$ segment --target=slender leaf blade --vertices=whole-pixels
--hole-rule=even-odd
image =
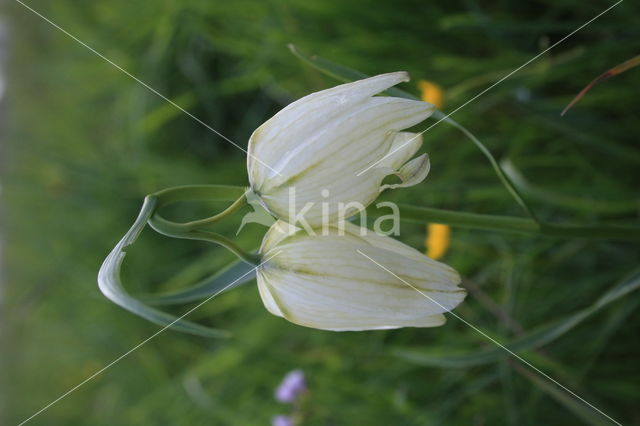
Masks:
[[[590,317],[617,300],[640,288],[640,269],[606,292],[590,306],[575,313],[561,320],[556,321],[551,324],[531,332],[504,345],[511,351],[516,353],[535,349],[552,342],[568,332]],[[497,346],[490,349],[486,349],[468,354],[456,355],[443,355],[442,349],[437,352],[427,351],[411,348],[399,348],[393,351],[394,355],[411,362],[426,366],[464,368],[490,363],[507,357],[510,353]]]
[[[165,294],[144,296],[142,299],[145,303],[152,305],[170,305],[187,303],[206,298],[218,293],[230,290],[248,282],[255,278],[255,274],[249,273],[256,268],[240,260],[237,260],[232,263],[223,269],[214,273],[193,285],[181,290]]]
[[[537,387],[590,425],[599,426],[610,425],[611,421],[607,420],[610,416],[604,416],[593,408],[550,381],[528,370],[522,366],[517,366],[515,369],[524,377],[530,380]]]
[[[157,206],[157,197],[146,197],[140,212],[134,223],[124,236],[116,245],[104,261],[98,273],[98,285],[103,294],[114,303],[131,312],[152,322],[165,327],[169,327],[174,330],[207,337],[213,337],[217,338],[229,336],[229,332],[215,329],[191,322],[151,307],[130,295],[124,288],[121,281],[121,266],[127,250],[136,240],[146,225],[148,220],[154,212]]]

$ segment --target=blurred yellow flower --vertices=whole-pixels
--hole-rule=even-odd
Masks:
[[[425,245],[427,249],[426,255],[434,260],[440,258],[445,255],[450,244],[450,228],[448,225],[438,224],[427,224],[427,234],[425,240]]]
[[[421,92],[421,98],[423,101],[431,103],[439,109],[443,108],[444,102],[444,94],[441,88],[437,84],[424,80],[419,80],[418,87]]]
[[[445,255],[450,244],[450,226],[441,224],[428,224],[426,229],[427,233],[425,239],[426,255],[433,259],[438,259]],[[418,85],[421,92],[421,99],[434,105],[440,110],[444,104],[444,94],[441,88],[437,84],[424,80],[419,80]]]

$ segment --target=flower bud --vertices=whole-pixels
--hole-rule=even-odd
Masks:
[[[421,135],[401,131],[424,121],[434,110],[433,104],[400,98],[375,95],[401,82],[410,80],[406,72],[394,72],[342,85],[308,95],[290,104],[254,131],[250,139],[248,149],[248,172],[251,187],[272,214],[291,223],[295,222],[295,213],[310,205],[303,218],[311,225],[316,227],[324,221],[330,223],[357,212],[359,208],[351,209],[347,215],[344,208],[349,203],[361,205],[363,209],[377,198],[383,189],[415,185],[426,177],[429,165],[426,155],[410,160],[423,143]],[[388,175],[396,175],[402,182],[383,186],[382,181]],[[295,188],[295,199],[292,200],[290,188]],[[323,212],[322,203],[327,206]]]
[[[465,298],[467,292],[458,286],[461,280],[459,274],[449,266],[426,257],[418,251],[392,238],[376,234],[347,222],[340,225],[333,225],[321,235],[310,235],[282,221],[277,221],[264,237],[261,249],[265,262],[257,269],[257,283],[262,300],[269,311],[296,324],[319,329],[338,331],[440,326],[446,321],[442,313],[452,310]]]

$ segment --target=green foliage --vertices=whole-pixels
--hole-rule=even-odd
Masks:
[[[140,319],[104,298],[95,281],[100,264],[134,220],[145,195],[170,186],[193,184],[247,185],[244,154],[15,2],[4,9],[13,22],[2,180],[4,255],[2,338],[3,425],[18,423],[157,331],[159,326]],[[287,50],[287,43],[367,74],[407,69],[414,80],[401,88],[417,96],[416,80],[427,79],[444,87],[446,114],[609,6],[609,2],[420,2],[409,0],[391,2],[286,0],[87,2],[34,0],[28,4],[241,146],[258,125],[294,98],[336,82],[304,64]],[[35,424],[222,424],[261,425],[289,409],[273,400],[273,389],[288,370],[302,367],[309,381],[306,424],[460,424],[564,425],[603,419],[505,358],[452,368],[459,354],[487,353],[496,347],[453,317],[441,328],[354,333],[331,333],[297,327],[267,313],[253,284],[222,293],[187,317],[191,322],[232,332],[231,339],[208,339],[167,330],[33,420]],[[595,76],[639,52],[638,5],[627,1],[452,116],[479,138],[503,165],[537,215],[545,222],[637,226],[640,207],[637,136],[639,73],[632,69],[596,87],[562,118],[559,111]],[[501,342],[519,341],[546,330],[555,339],[538,339],[522,356],[625,425],[638,421],[638,293],[616,294],[618,283],[637,267],[640,251],[636,243],[506,234],[455,227],[446,262],[461,270],[471,294],[456,313]],[[425,148],[432,158],[432,173],[422,185],[385,194],[385,198],[405,204],[481,214],[525,217],[482,154],[458,131],[442,122],[425,133]],[[207,243],[166,238],[146,229],[128,251],[121,278],[127,292],[137,297],[184,294],[197,282],[208,283],[234,256]],[[181,204],[167,209],[167,217],[205,217],[222,210],[228,203],[212,201],[203,205]],[[420,365],[395,356],[395,349],[408,347],[439,357],[441,367]],[[237,236],[238,245],[249,252],[258,246],[265,228],[252,223]],[[423,248],[424,224],[403,222],[401,239],[419,249]],[[234,238],[240,215],[213,227],[222,235]],[[157,306],[176,317],[196,305]]]

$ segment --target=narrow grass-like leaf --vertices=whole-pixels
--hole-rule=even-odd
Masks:
[[[400,220],[419,223],[440,223],[463,228],[535,235],[543,235],[564,238],[576,238],[599,239],[630,241],[640,241],[640,227],[629,225],[589,224],[585,225],[545,223],[539,224],[531,219],[509,216],[480,214],[454,211],[402,204],[398,204],[400,215]],[[373,217],[378,217],[382,215],[381,210],[370,206],[367,210],[367,214]]]
[[[505,159],[500,162],[501,167],[510,179],[519,189],[523,194],[532,199],[536,199],[548,204],[564,208],[594,213],[611,214],[633,213],[640,210],[640,199],[604,200],[589,199],[555,192],[537,186],[528,181],[510,159]]]
[[[290,43],[288,47],[293,54],[304,62],[310,65],[320,71],[338,80],[345,82],[350,82],[356,80],[367,78],[369,76],[361,72],[335,63],[315,55],[308,55],[301,52],[294,44]]]
[[[640,65],[640,54],[614,67],[603,73],[591,81],[587,86],[583,88],[565,108],[560,115],[563,115],[579,101],[583,97],[597,84],[611,77],[622,73],[630,69]]]
[[[174,203],[182,201],[232,201],[236,200],[246,192],[246,188],[240,186],[224,185],[209,185],[202,184],[198,185],[190,185],[171,187],[157,192],[151,195],[158,197],[158,208]]]
[[[146,114],[140,124],[140,130],[146,134],[151,134],[157,131],[177,117],[181,116],[181,111],[172,104],[170,103],[161,103],[151,111]],[[194,93],[190,91],[188,91],[174,98],[174,102],[186,109],[191,109],[196,101],[197,99]]]
[[[211,328],[191,322],[153,308],[128,294],[122,285],[120,276],[121,268],[128,247],[134,243],[146,225],[149,219],[156,209],[158,201],[155,196],[147,196],[144,201],[142,208],[135,222],[106,258],[99,271],[98,278],[99,287],[103,294],[113,302],[125,309],[154,323],[164,326],[169,326],[173,330],[184,332],[207,337],[225,337],[230,334],[225,331]]]
[[[250,273],[254,267],[240,260],[236,260],[225,268],[219,271],[189,287],[181,290],[165,294],[145,296],[141,299],[146,303],[152,305],[167,305],[188,303],[197,300],[203,299],[219,292],[230,290],[254,279],[256,275]],[[235,283],[231,286],[225,289],[231,282]]]
[[[461,212],[404,204],[398,204],[401,220],[410,222],[427,223],[440,223],[465,228],[529,234],[539,234],[539,225],[531,219],[509,216],[481,214],[465,212]],[[370,207],[366,212],[373,217],[377,217],[385,213],[374,207]]]
[[[551,342],[562,336],[611,303],[640,288],[640,270],[637,270],[608,291],[590,306],[551,324],[529,333],[503,345],[515,353],[538,348]],[[488,349],[474,352],[469,354],[452,356],[442,354],[446,352],[443,348],[437,352],[418,350],[420,349],[401,348],[393,351],[395,355],[408,361],[427,366],[442,367],[453,367],[464,368],[489,363],[509,356],[508,352],[498,346]]]
[[[550,381],[520,365],[514,363],[513,366],[516,371],[528,379],[538,388],[565,407],[570,411],[590,425],[598,426],[611,425],[610,421],[600,413],[568,393]]]

